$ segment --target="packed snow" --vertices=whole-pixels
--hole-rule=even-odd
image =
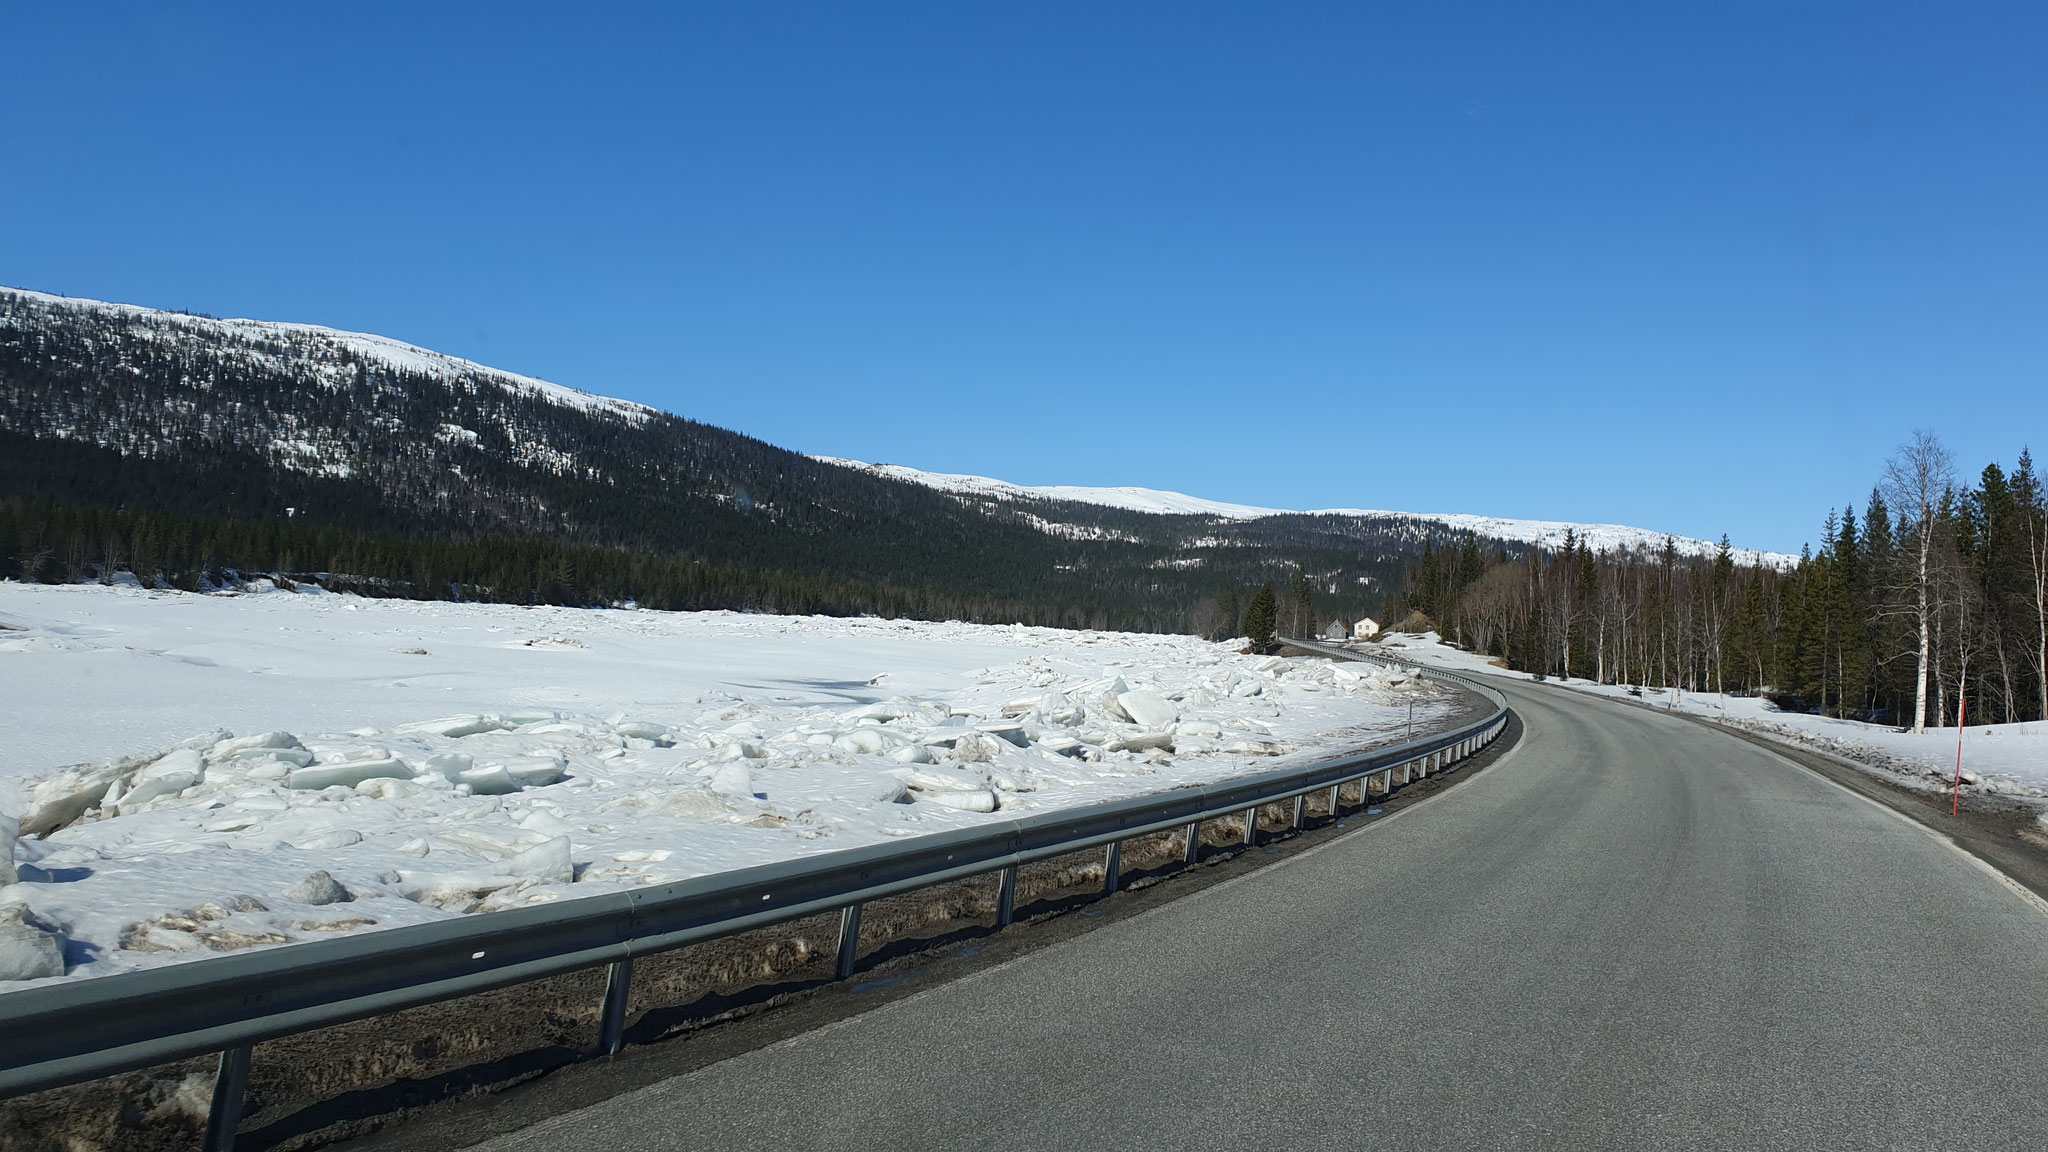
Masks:
[[[1768,698],[1645,688],[1635,693],[1630,686],[1552,677],[1546,682],[1589,693],[1701,716],[1834,755],[1894,781],[1929,789],[1952,788],[1961,752],[1961,776],[1965,790],[2009,796],[2027,802],[2048,801],[2048,722],[1969,725],[1959,738],[1956,727],[1932,727],[1918,734],[1888,726],[1779,710]],[[1528,679],[1529,675],[1493,665],[1487,658],[1446,644],[1433,633],[1392,635],[1365,649],[1418,663],[1456,670]]]
[[[1363,664],[1253,657],[1196,638],[896,621],[424,603],[275,590],[206,595],[118,587],[26,585],[0,582],[0,814],[0,861],[0,958],[0,987],[124,971],[191,957],[452,917],[699,875],[1255,771],[1398,738],[1414,703],[1418,727],[1451,715],[1452,698],[1409,675]]]
[[[1569,530],[1581,544],[1599,551],[1626,547],[1638,551],[1660,551],[1668,538],[1681,556],[1715,556],[1719,544],[1626,526],[1509,519],[1458,513],[1435,514],[1363,509],[1325,509],[1294,511],[1213,501],[1174,492],[1138,487],[1024,486],[982,476],[927,472],[900,465],[884,465],[818,455],[820,461],[963,495],[1019,501],[1044,500],[1069,501],[1155,514],[1204,515],[1229,520],[1249,520],[1292,515],[1333,516],[1404,520],[1497,539],[1524,542],[1552,549],[1561,548]],[[1791,568],[1799,558],[1788,554],[1737,549],[1732,552],[1739,563]]]

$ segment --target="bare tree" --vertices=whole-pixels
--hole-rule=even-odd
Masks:
[[[1919,430],[1888,459],[1881,487],[1887,502],[1902,521],[1911,516],[1910,530],[1916,554],[1915,583],[1915,621],[1917,648],[1913,731],[1925,732],[1934,627],[1933,551],[1938,540],[1937,509],[1943,493],[1954,487],[1953,457],[1931,432]]]

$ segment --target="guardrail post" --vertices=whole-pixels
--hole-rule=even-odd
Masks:
[[[1018,878],[1018,866],[1012,865],[1001,870],[1000,877],[997,916],[997,924],[999,928],[1006,928],[1013,922]]]
[[[1115,893],[1118,888],[1121,866],[1121,840],[1113,840],[1108,843],[1105,854],[1104,879],[1102,894],[1106,896]]]
[[[251,1063],[252,1049],[248,1044],[223,1051],[220,1056],[203,1145],[205,1152],[231,1152],[234,1146],[242,1112]]]
[[[849,977],[853,971],[858,952],[860,922],[863,905],[856,903],[845,907],[842,911],[836,965],[836,978],[843,979]]]
[[[1196,821],[1186,825],[1186,842],[1184,852],[1184,864],[1191,865],[1198,863],[1200,851],[1200,822]]]
[[[627,1005],[632,969],[632,958],[629,956],[608,965],[606,985],[602,1004],[597,1055],[606,1057],[614,1055],[622,1048]]]
[[[1331,785],[1329,793],[1329,817],[1334,822],[1339,816],[1341,799],[1340,795],[1341,783]]]
[[[1244,846],[1248,848],[1256,845],[1258,807],[1254,806],[1245,810],[1244,825]]]
[[[1302,828],[1305,818],[1305,794],[1298,794],[1294,799],[1292,822],[1292,829],[1298,831]]]

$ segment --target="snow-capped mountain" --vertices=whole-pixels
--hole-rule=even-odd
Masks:
[[[803,456],[724,429],[380,337],[311,325],[228,320],[0,288],[0,578],[64,579],[145,567],[160,578],[200,584],[222,568],[358,575],[351,585],[426,595],[595,603],[634,598],[661,605],[900,615],[1164,631],[1207,630],[1202,614],[1262,583],[1307,575],[1324,611],[1347,617],[1374,611],[1425,548],[1450,546],[1470,530],[1488,550],[1557,546],[1567,525],[1353,510],[1296,514],[1142,489],[1040,488]],[[1598,526],[1578,529],[1595,546],[1663,547],[1662,534]],[[1712,551],[1703,541],[1675,541],[1688,554]]]
[[[1660,551],[1668,540],[1682,556],[1715,556],[1719,544],[1622,525],[1510,519],[1459,513],[1423,513],[1345,508],[1289,510],[1228,503],[1144,487],[1024,486],[982,476],[928,472],[900,465],[872,464],[855,460],[821,456],[815,459],[955,493],[1023,502],[1050,501],[1077,502],[1155,514],[1212,516],[1223,520],[1246,521],[1285,516],[1299,516],[1408,521],[1452,533],[1471,533],[1489,540],[1521,542],[1546,549],[1562,548],[1569,531],[1580,544],[1596,551]],[[1733,549],[1737,563],[1789,567],[1798,557],[1781,553]]]

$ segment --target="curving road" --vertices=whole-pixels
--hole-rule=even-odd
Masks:
[[[1017,1149],[1145,1147],[2048,1148],[2048,913],[1941,840],[1767,751],[1697,725],[1536,685],[1501,682],[1527,727],[1522,743],[1498,763],[1428,802],[1318,849],[947,985],[482,1145],[494,1152],[689,1148]]]

